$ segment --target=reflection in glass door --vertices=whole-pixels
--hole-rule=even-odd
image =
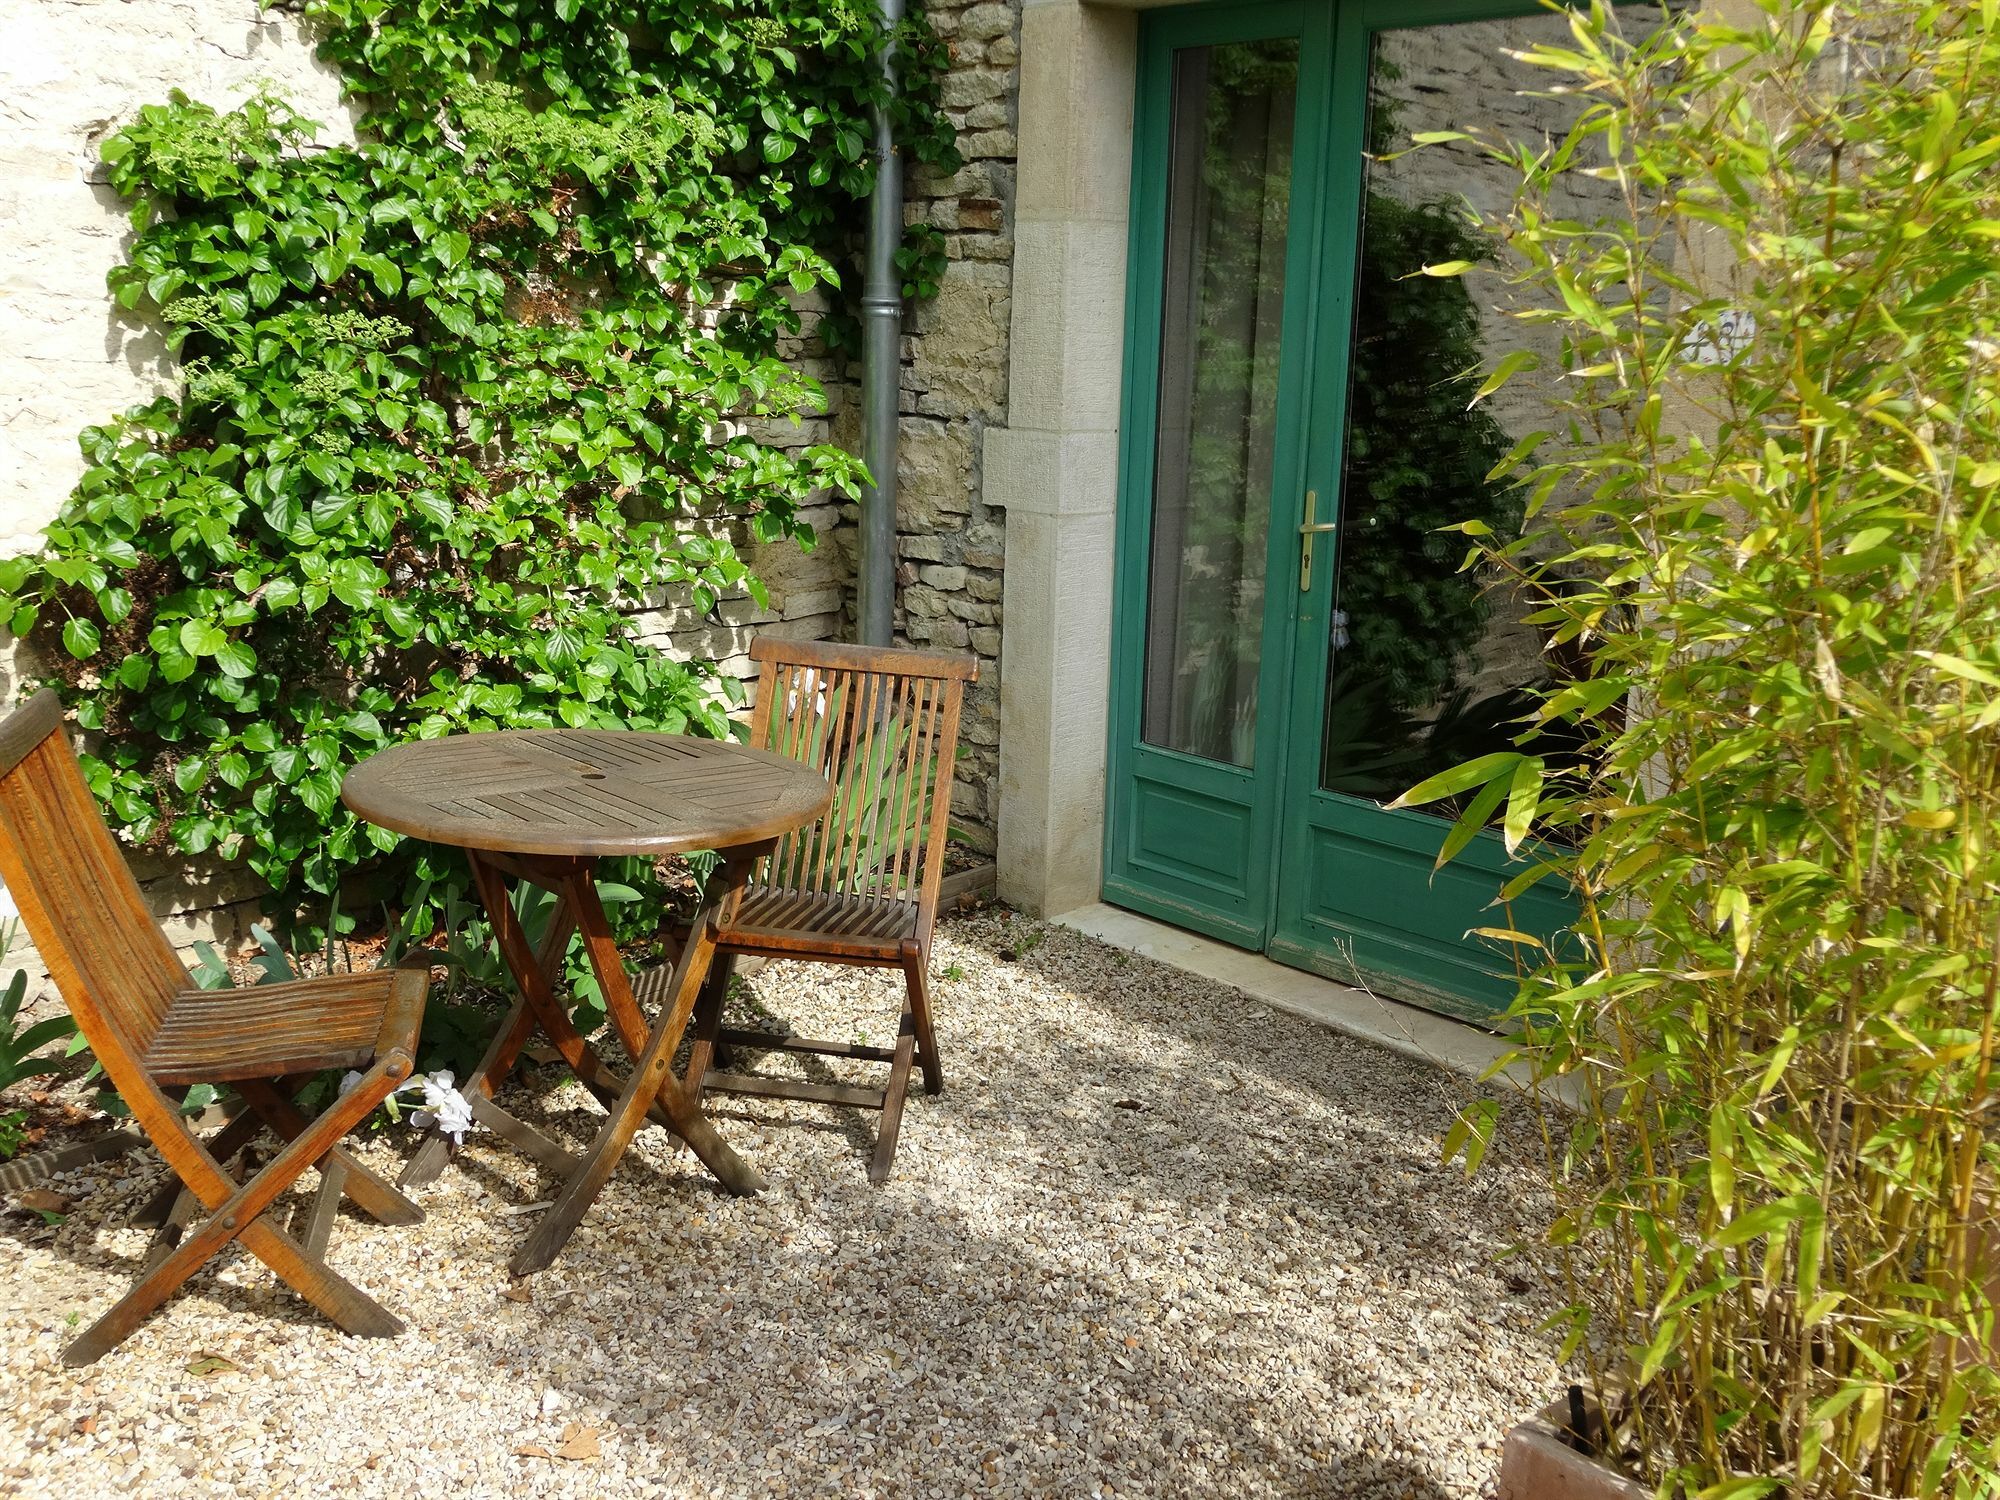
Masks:
[[[1325,6],[1283,3],[1206,8],[1148,18],[1134,188],[1132,286],[1138,309],[1128,349],[1117,632],[1120,639],[1105,889],[1110,898],[1237,942],[1260,946],[1269,923],[1270,836],[1285,715],[1266,712],[1288,658],[1289,589],[1272,589],[1273,509],[1297,491],[1304,408],[1300,376],[1318,270],[1299,222],[1299,185],[1315,177],[1325,89],[1300,80],[1324,77],[1328,31]]]
[[[1509,746],[1548,671],[1538,633],[1523,620],[1534,606],[1497,571],[1462,572],[1464,538],[1443,528],[1477,520],[1500,538],[1519,533],[1525,496],[1508,480],[1490,476],[1518,440],[1553,424],[1545,384],[1525,375],[1489,401],[1471,404],[1472,374],[1536,334],[1500,311],[1495,277],[1423,277],[1422,265],[1491,259],[1492,247],[1466,224],[1466,198],[1504,203],[1508,181],[1475,143],[1452,141],[1408,152],[1412,134],[1450,131],[1470,122],[1529,128],[1536,136],[1565,128],[1568,103],[1530,97],[1532,70],[1508,56],[1517,48],[1564,35],[1564,18],[1544,14],[1391,29],[1370,34],[1353,318],[1347,346],[1347,403],[1328,623],[1327,672],[1319,760],[1321,789],[1384,802],[1447,766]],[[1436,86],[1437,73],[1476,60],[1474,79],[1447,93]],[[1550,347],[1546,365],[1558,369],[1560,349]]]
[[[1510,746],[1551,668],[1527,598],[1498,571],[1461,571],[1466,541],[1445,527],[1478,520],[1500,537],[1520,533],[1525,497],[1508,479],[1489,477],[1521,437],[1555,427],[1548,382],[1561,368],[1560,347],[1550,339],[1539,375],[1518,377],[1491,400],[1473,403],[1478,373],[1506,352],[1532,346],[1539,326],[1507,316],[1505,283],[1489,270],[1454,279],[1421,275],[1424,265],[1493,259],[1493,247],[1467,224],[1467,203],[1498,210],[1509,200],[1511,176],[1472,141],[1408,149],[1412,136],[1476,128],[1532,141],[1565,133],[1576,103],[1546,93],[1518,50],[1569,35],[1561,14],[1477,14],[1477,5],[1453,4],[1452,19],[1424,25],[1421,3],[1350,5],[1337,47],[1337,88],[1360,146],[1343,189],[1354,229],[1340,277],[1353,291],[1346,328],[1325,330],[1326,366],[1341,371],[1337,525],[1322,573],[1323,602],[1302,610],[1287,811],[1272,953],[1345,979],[1476,1015],[1504,1005],[1513,987],[1498,955],[1465,934],[1481,925],[1553,933],[1567,920],[1568,902],[1556,889],[1535,888],[1509,914],[1492,909],[1501,886],[1524,867],[1489,837],[1434,874],[1445,823],[1431,812],[1390,812],[1382,805],[1442,768]],[[1583,222],[1618,211],[1617,184],[1605,182],[1603,200],[1571,205]]]
[[[1174,53],[1158,412],[1146,640],[1143,736],[1147,744],[1239,766],[1253,766],[1279,374],[1298,56],[1295,37],[1179,49]]]

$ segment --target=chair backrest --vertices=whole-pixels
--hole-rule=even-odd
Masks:
[[[866,895],[919,902],[925,928],[934,914],[948,828],[958,730],[965,686],[977,678],[977,658],[940,653],[759,638],[750,652],[761,668],[750,742],[823,768],[835,787],[833,806],[820,821],[786,837],[757,877],[761,885],[804,892]]]
[[[135,879],[100,815],[63,727],[63,709],[54,692],[45,689],[0,723],[0,870],[30,936],[83,1034],[121,1092],[132,1086],[125,1074],[151,1041],[175,993],[189,986],[188,975],[154,920]]]

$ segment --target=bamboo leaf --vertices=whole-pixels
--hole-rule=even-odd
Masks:
[[[1529,833],[1538,805],[1545,765],[1540,757],[1526,757],[1516,765],[1511,777],[1503,826],[1503,841],[1509,855],[1516,852]]]
[[[1710,1113],[1708,1134],[1709,1158],[1708,1171],[1710,1194],[1718,1208],[1726,1215],[1734,1204],[1735,1166],[1735,1141],[1738,1121],[1736,1111],[1726,1107],[1718,1107]]]
[[[1507,789],[1506,783],[1496,779],[1490,782],[1475,795],[1448,831],[1433,866],[1434,871],[1441,868],[1460,853],[1490,821]]]
[[[1499,390],[1516,374],[1539,367],[1542,359],[1538,353],[1525,349],[1512,351],[1502,358],[1477,389],[1468,404],[1468,409]]]
[[[1697,1493],[1696,1500],[1755,1500],[1759,1497],[1775,1493],[1781,1488],[1781,1481],[1776,1478],[1761,1477],[1733,1477],[1704,1488]]]
[[[1520,752],[1490,752],[1419,782],[1387,805],[1392,808],[1414,807],[1459,794],[1479,785],[1511,776],[1515,768],[1526,758]]]
[[[1762,1205],[1729,1221],[1712,1238],[1711,1243],[1718,1248],[1729,1248],[1777,1233],[1787,1233],[1806,1216],[1819,1213],[1820,1207],[1817,1199],[1807,1194],[1794,1194]]]
[[[2000,672],[1979,665],[1958,656],[1934,651],[1920,651],[1915,654],[1927,660],[1949,675],[1995,687],[2000,687]]]
[[[1933,95],[1928,119],[1918,142],[1917,164],[1913,179],[1920,183],[1939,172],[1949,160],[1959,119],[1959,103],[1950,88],[1940,88]]]

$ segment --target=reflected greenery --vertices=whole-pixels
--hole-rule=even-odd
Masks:
[[[1169,234],[1161,363],[1144,729],[1147,742],[1246,767],[1252,759],[1261,650],[1290,194],[1299,44],[1287,38],[1183,50],[1176,58],[1174,135],[1169,180]]]
[[[1518,730],[1509,723],[1525,709],[1524,683],[1474,685],[1493,608],[1485,579],[1460,570],[1462,539],[1440,528],[1476,519],[1502,535],[1518,535],[1525,499],[1515,487],[1488,478],[1512,442],[1485,406],[1471,406],[1468,378],[1483,361],[1481,321],[1464,279],[1421,275],[1423,265],[1487,259],[1491,245],[1465,225],[1462,210],[1437,197],[1404,202],[1375,158],[1367,171],[1349,374],[1350,390],[1322,768],[1323,787],[1375,799],[1391,798],[1435,769],[1505,745]],[[1379,55],[1372,68],[1369,135],[1372,157],[1379,158],[1403,138],[1391,84],[1398,71]]]

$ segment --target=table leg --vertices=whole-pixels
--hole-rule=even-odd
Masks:
[[[462,1092],[491,1098],[513,1069],[538,1021],[547,1031],[549,1013],[561,1014],[562,1026],[574,1033],[554,996],[553,981],[575,926],[575,914],[559,900],[539,946],[531,950],[517,919],[501,873],[472,851],[467,851],[475,887],[487,911],[502,956],[514,981],[515,999],[472,1075],[459,1086]],[[442,1174],[452,1150],[449,1138],[434,1129],[397,1181],[400,1187],[423,1186]]]
[[[565,880],[560,894],[575,913],[578,928],[584,935],[586,955],[598,977],[608,1016],[631,1058],[637,1059],[645,1049],[651,1031],[636,1002],[593,879],[586,873]]]
[[[714,956],[718,912],[739,897],[755,860],[727,855],[701,904],[675,970],[670,999],[657,1017],[625,1088],[579,1166],[555,1202],[514,1255],[509,1268],[519,1276],[551,1265],[607,1180],[654,1102],[668,1110],[676,1129],[726,1187],[737,1193],[755,1192],[763,1183],[701,1116],[670,1071],[672,1060]],[[630,991],[607,928],[593,935],[587,916],[581,925],[609,1005],[612,984],[624,987],[624,1002],[631,1004]]]

